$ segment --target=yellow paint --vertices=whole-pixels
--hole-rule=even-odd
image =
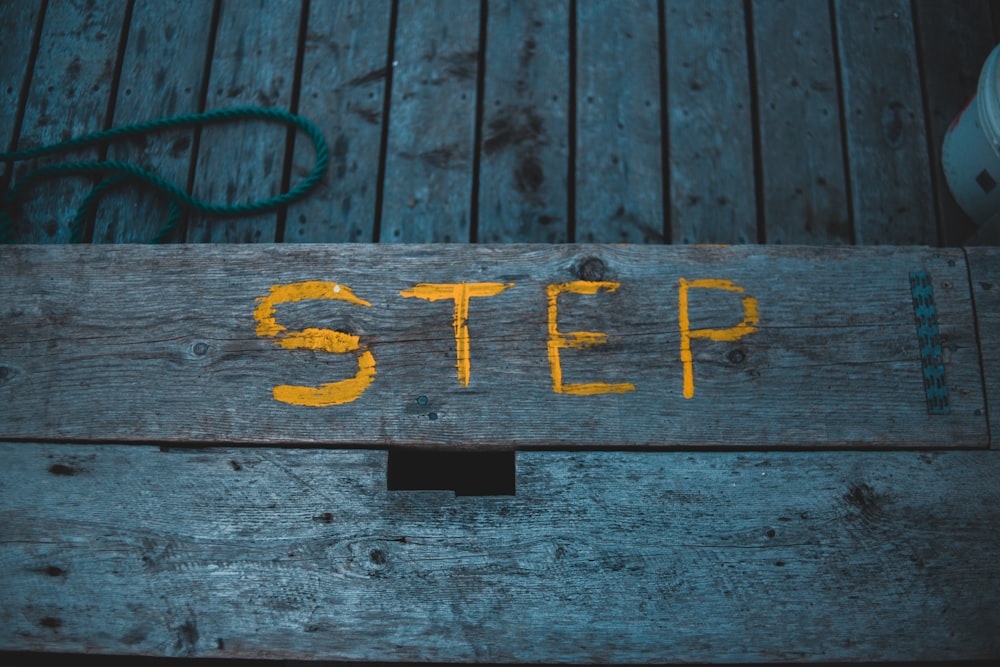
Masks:
[[[374,380],[376,373],[376,362],[372,353],[362,347],[358,336],[334,330],[313,328],[290,332],[275,320],[275,306],[284,303],[293,303],[305,300],[341,300],[360,306],[371,307],[370,303],[355,296],[349,287],[335,283],[319,281],[306,281],[296,283],[273,285],[268,296],[259,298],[254,314],[257,323],[256,332],[258,336],[277,339],[274,343],[286,349],[313,349],[339,354],[362,350],[358,358],[358,373],[352,378],[315,387],[280,385],[273,388],[273,397],[278,401],[298,405],[320,407],[347,403],[358,399]]]
[[[690,280],[679,278],[678,309],[681,341],[680,346],[680,357],[683,367],[683,390],[686,400],[694,397],[693,356],[691,350],[691,338],[704,338],[715,341],[735,341],[757,330],[759,320],[758,303],[755,298],[747,296],[742,299],[744,314],[743,320],[739,325],[726,329],[701,329],[691,330],[688,312],[688,292],[690,288],[717,289],[740,293],[745,293],[744,288],[728,280],[712,279]]]
[[[548,304],[548,353],[554,392],[576,395],[595,395],[613,393],[621,394],[635,390],[635,385],[628,383],[563,383],[560,355],[560,349],[581,349],[607,343],[608,334],[585,331],[563,332],[558,331],[558,296],[562,293],[572,293],[586,295],[594,295],[601,289],[612,293],[620,287],[620,283],[597,281],[574,281],[569,283],[551,284],[547,286]]]
[[[513,283],[462,283],[437,284],[419,284],[408,290],[401,291],[400,295],[406,298],[417,298],[433,302],[440,300],[454,300],[453,326],[456,343],[456,365],[459,384],[464,387],[469,386],[471,371],[471,361],[468,323],[470,298],[494,296],[515,285]]]

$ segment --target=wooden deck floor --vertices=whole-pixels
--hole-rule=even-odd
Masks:
[[[34,662],[55,651],[70,665],[84,653],[289,660],[540,662],[718,662],[994,659],[1000,655],[998,436],[981,428],[975,443],[869,451],[713,447],[697,451],[528,451],[516,455],[517,495],[456,498],[448,493],[388,491],[385,472],[392,455],[377,449],[313,449],[296,442],[262,443],[244,430],[209,452],[75,433],[0,437],[0,601],[0,660]],[[973,246],[1000,244],[1000,230],[977,230],[953,202],[938,166],[943,133],[974,92],[980,67],[1000,35],[1000,11],[991,0],[679,0],[655,1],[513,0],[14,0],[0,5],[0,147],[22,149],[140,120],[249,104],[284,109],[315,121],[330,142],[331,166],[319,188],[304,200],[266,215],[222,220],[186,214],[170,241],[193,243],[613,243]],[[162,133],[68,155],[71,159],[124,159],[155,170],[190,193],[217,203],[246,202],[287,190],[312,168],[313,150],[281,127],[248,123]],[[106,194],[83,236],[92,244],[148,242],[169,215],[165,203],[147,193],[119,188]],[[15,221],[14,243],[69,243],[71,218],[94,182],[71,177],[37,187]],[[980,333],[1000,331],[999,251],[988,248],[965,251]],[[215,363],[183,338],[167,364]],[[1,191],[31,169],[63,157],[2,166]],[[999,345],[980,342],[980,368],[1000,368]],[[1000,411],[997,375],[984,370],[991,419]]]
[[[0,142],[12,148],[32,147],[89,131],[167,115],[248,104],[293,110],[316,122],[330,141],[333,163],[321,189],[307,200],[268,216],[219,222],[191,216],[175,240],[227,242],[449,241],[746,243],[963,245],[974,241],[974,229],[952,201],[937,166],[944,130],[973,94],[980,66],[997,39],[986,0],[738,2],[525,2],[179,2],[167,9],[155,0],[120,2],[20,0],[0,7],[2,31]],[[174,132],[83,154],[146,164],[199,196],[218,202],[248,201],[276,192],[308,171],[312,157],[308,147],[292,145],[282,128],[248,125]],[[118,191],[107,196],[87,237],[100,243],[148,240],[165,215],[163,204]],[[18,226],[16,242],[66,242],[68,221],[88,186],[66,181],[41,189]],[[31,165],[17,165],[15,179]]]

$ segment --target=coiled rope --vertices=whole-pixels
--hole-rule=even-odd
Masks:
[[[329,160],[326,140],[318,128],[309,120],[283,110],[257,107],[238,107],[199,113],[186,114],[122,126],[27,150],[0,153],[0,161],[11,163],[112,142],[119,139],[185,126],[200,126],[252,119],[278,122],[301,129],[312,142],[315,152],[315,163],[310,174],[289,190],[274,196],[245,203],[215,204],[195,197],[155,173],[131,163],[111,160],[67,162],[40,167],[24,175],[4,193],[0,207],[0,243],[9,243],[12,239],[15,220],[27,191],[40,182],[66,176],[97,175],[105,176],[84,199],[78,208],[71,224],[71,243],[82,243],[86,223],[94,214],[101,196],[110,188],[136,184],[154,190],[167,199],[170,209],[169,217],[151,242],[156,243],[166,240],[181,219],[181,209],[219,218],[262,214],[299,200],[312,191],[325,174]]]

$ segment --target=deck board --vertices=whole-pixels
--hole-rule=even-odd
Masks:
[[[576,240],[583,243],[646,242],[664,242],[664,209],[662,169],[662,115],[660,111],[659,28],[657,5],[650,0],[634,0],[628,3],[577,3],[577,33],[576,226]]]
[[[569,41],[569,0],[490,2],[489,7],[484,83],[484,111],[480,165],[478,240],[487,243],[520,242],[564,242],[568,240],[568,177]]]
[[[387,1],[373,2],[366,1],[310,3],[300,96],[299,113],[317,124],[330,143],[332,164],[321,184],[307,199],[289,206],[284,237],[287,242],[368,242],[373,241],[388,65],[386,55],[390,35],[391,3]],[[304,178],[313,167],[314,152],[311,146],[299,144],[305,137],[298,136],[292,180]]]
[[[210,70],[206,103],[208,109],[249,105],[289,109],[292,98],[301,6],[300,0],[222,0],[218,29]],[[207,127],[202,132],[196,163],[194,195],[215,204],[246,203],[275,195],[280,191],[285,157],[286,127],[275,124],[259,122]],[[276,239],[277,212],[249,217],[214,219],[195,214],[189,216],[187,242],[272,242]]]
[[[667,38],[667,97],[669,113],[670,195],[672,238],[674,243],[753,243],[757,241],[757,231],[753,135],[745,18],[742,3],[725,0],[684,0],[666,4],[665,18]]]
[[[330,190],[329,183],[287,217],[288,240],[368,240],[384,225],[387,240],[405,240],[400,229],[425,229],[411,240],[466,240],[476,213],[484,241],[562,241],[563,180],[574,172],[580,240],[587,240],[592,217],[610,232],[599,238],[703,243],[757,241],[757,208],[761,208],[763,237],[778,242],[846,242],[842,214],[829,213],[827,224],[809,223],[810,212],[840,210],[838,202],[850,190],[850,213],[859,243],[937,243],[939,230],[945,244],[993,242],[956,210],[937,169],[942,130],[966,101],[982,58],[995,37],[983,2],[894,4],[879,8],[844,1],[825,17],[821,3],[665,4],[663,36],[647,38],[645,55],[628,65],[629,77],[603,76],[597,100],[609,108],[588,116],[583,88],[575,118],[568,115],[569,70],[577,71],[580,86],[608,65],[601,48],[617,49],[610,36],[588,37],[588,30],[633,22],[649,30],[659,17],[625,12],[604,19],[590,2],[579,6],[577,61],[568,63],[566,4],[519,12],[554,12],[543,24],[530,60],[505,48],[506,5],[493,3],[486,44],[481,146],[469,145],[476,132],[476,67],[467,67],[479,57],[475,2],[457,15],[464,37],[434,27],[448,12],[402,4],[399,36],[388,35],[384,5],[362,11],[349,4],[312,7],[310,49],[331,29],[340,31],[339,44],[359,39],[343,63],[361,85],[343,89],[322,77],[329,52],[304,51],[302,111],[324,125],[335,151],[340,134],[353,136],[342,159],[349,184]],[[123,92],[149,82],[139,76],[135,33],[127,45],[122,90],[110,90],[116,39],[124,7],[59,3],[44,22],[42,48],[28,100],[21,143],[55,139],[103,126],[111,95],[119,95],[113,122],[143,108],[152,116],[170,109],[170,99]],[[298,2],[264,8],[225,4],[207,107],[260,103],[289,107],[296,54]],[[244,153],[254,141],[271,149],[284,143],[280,128],[209,129],[193,186],[198,193],[245,200],[269,193],[281,182],[282,156]],[[66,240],[65,224],[86,188],[68,179],[40,193],[41,205],[22,240]],[[490,124],[507,122],[501,111],[531,108],[544,122],[545,136],[492,154]],[[74,83],[52,89],[87,91],[68,113],[47,113],[37,128],[38,109],[58,101],[47,89],[81,48],[94,55],[104,48],[105,64],[84,57]],[[18,2],[15,51],[3,68],[10,96],[20,89],[38,4]],[[272,238],[270,217],[254,221],[196,223],[189,239],[228,238]],[[379,117],[386,80],[365,77],[380,70],[391,42],[406,56],[388,118]],[[837,174],[837,118],[827,114],[837,91],[831,80],[843,81],[848,184]],[[198,55],[211,22],[206,23],[167,74],[197,82]],[[463,75],[441,87],[442,78],[423,74],[448,70],[449,62],[422,62],[424,41],[457,51],[444,56],[468,61],[451,69]],[[666,48],[667,122],[656,130],[659,47]],[[544,176],[536,192],[517,192],[516,170],[536,157]],[[106,220],[100,223],[96,240],[143,240],[152,227],[135,214],[137,228],[109,234]],[[668,207],[671,234],[636,237],[634,220],[656,232],[655,210]],[[638,92],[630,121],[608,102],[634,83]],[[388,169],[382,183],[376,182],[383,122],[391,123]],[[240,26],[227,27],[229,19],[265,25],[263,34],[254,26],[242,38],[266,47],[238,54]],[[104,210],[139,211],[135,196],[111,192]],[[59,17],[75,10],[81,22],[91,12],[94,40]],[[132,32],[157,19],[154,7],[137,3]],[[754,155],[750,99],[758,100],[760,152]],[[578,129],[575,164],[565,159],[570,124]],[[602,163],[624,152],[650,169]],[[157,153],[152,139],[140,160],[184,161]],[[613,140],[635,145],[628,151],[603,151],[600,144]],[[310,161],[303,148],[292,174],[299,177]],[[754,71],[743,47],[750,27]],[[805,118],[804,127],[781,127],[790,118]],[[242,147],[236,151],[219,149],[231,138]],[[652,166],[663,153],[670,155],[666,168]],[[417,168],[425,172],[416,183],[404,184]],[[507,195],[510,215],[495,215]],[[809,77],[810,86],[777,85]],[[258,21],[261,10],[281,19]],[[349,18],[326,25],[341,10]],[[480,183],[470,183],[479,159]],[[586,137],[593,122],[597,146]],[[385,203],[383,219],[368,225]],[[755,159],[763,182],[754,184]],[[511,127],[532,120],[511,117]],[[9,134],[15,119],[1,123]],[[835,40],[835,60],[826,45]]]
[[[828,3],[823,0],[794,0],[778,3],[760,0],[752,4],[759,120],[764,234],[767,243],[827,245],[851,243],[851,236],[838,101],[837,74]]]
[[[416,2],[410,1],[399,2],[389,131],[380,242],[468,242],[470,238],[480,22],[479,4],[474,2]]]
[[[829,661],[984,659],[1000,655],[1000,577],[997,568],[1000,460],[995,452],[913,452],[715,453],[537,452],[517,455],[517,496],[453,497],[447,492],[386,492],[384,452],[242,448],[162,451],[150,446],[0,444],[0,515],[5,519],[0,571],[6,594],[0,613],[0,644],[7,649],[189,656],[396,661],[570,663]]]
[[[834,7],[839,57],[842,67],[843,103],[855,238],[858,244],[937,244],[937,226],[932,193],[926,129],[917,60],[914,48],[914,33],[911,3],[901,0],[869,3],[858,0],[834,0]]]
[[[90,3],[74,0],[47,5],[36,59],[17,148],[24,149],[57,142],[105,128],[119,43],[127,8],[124,3],[109,1]],[[92,185],[91,179],[65,178],[54,182],[50,181],[32,190],[15,223],[14,240],[21,243],[66,243],[70,238],[70,221]],[[34,166],[66,161],[99,159],[101,151],[97,148],[74,152],[71,156],[53,156],[16,164],[14,172],[14,182]]]
[[[0,106],[0,140],[4,150],[13,149],[15,137],[13,135],[18,124],[25,84],[30,81],[29,66],[31,62],[32,46],[39,24],[39,18],[43,7],[42,0],[29,0],[18,3],[3,3],[0,7],[0,61],[4,65],[0,69],[0,94],[3,100]],[[6,189],[9,166],[4,163],[0,184]]]
[[[154,0],[138,0],[134,7],[122,68],[112,126],[116,126],[198,111],[210,33],[206,28],[212,24],[213,3],[196,0],[177,3],[176,11],[164,16],[159,13]],[[94,232],[94,243],[127,243],[146,242],[154,238],[170,216],[164,199],[146,191],[123,187],[127,192],[105,197],[97,210]],[[108,159],[128,161],[141,165],[186,190],[192,164],[195,130],[188,128],[150,134],[141,140],[119,143],[109,148]]]

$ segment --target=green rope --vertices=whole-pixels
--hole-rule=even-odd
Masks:
[[[101,196],[112,187],[139,184],[158,192],[168,200],[171,216],[152,241],[156,243],[166,240],[181,219],[181,209],[215,217],[250,216],[269,212],[300,199],[312,191],[325,174],[328,166],[328,150],[326,141],[319,129],[306,119],[282,110],[256,107],[238,107],[201,113],[188,114],[127,125],[74,138],[58,143],[25,150],[0,153],[0,162],[12,162],[26,160],[107,143],[126,137],[142,135],[171,128],[208,125],[248,119],[258,119],[282,123],[300,128],[311,139],[315,152],[315,163],[310,174],[287,192],[247,203],[214,204],[195,197],[150,171],[131,163],[116,161],[82,161],[61,163],[38,168],[21,177],[3,196],[0,206],[0,242],[10,242],[16,214],[20,209],[25,192],[42,181],[67,176],[92,175],[105,176],[81,203],[71,224],[71,243],[81,243],[86,221],[92,219]]]

